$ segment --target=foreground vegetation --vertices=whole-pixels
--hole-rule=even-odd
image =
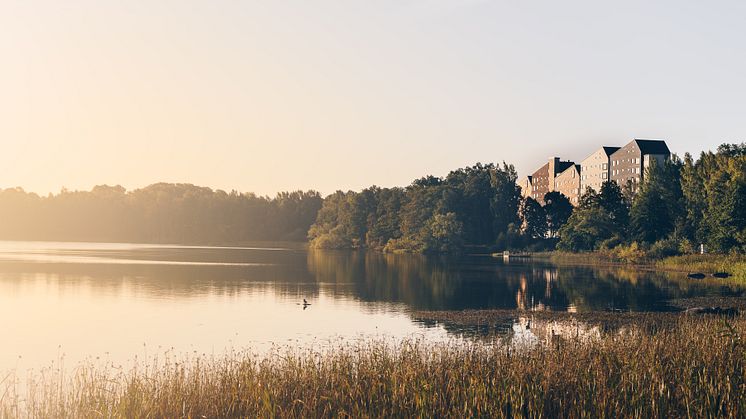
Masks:
[[[746,318],[723,319],[682,315],[670,326],[651,333],[628,327],[590,340],[556,340],[533,348],[485,343],[443,345],[412,341],[396,344],[381,342],[330,348],[322,352],[286,350],[261,358],[240,352],[221,358],[167,359],[123,373],[111,367],[81,366],[66,378],[52,373],[36,377],[26,401],[7,391],[1,402],[3,416],[58,417],[372,417],[507,417],[569,416],[576,417],[744,417],[746,413]]]

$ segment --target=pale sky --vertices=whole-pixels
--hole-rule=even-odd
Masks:
[[[406,185],[425,174],[445,175],[449,170],[480,162],[510,162],[523,174],[532,171],[552,155],[579,161],[601,145],[622,145],[633,138],[663,138],[679,154],[716,148],[719,143],[746,141],[746,3],[709,1],[581,1],[378,0],[156,1],[0,0],[0,188],[19,186],[41,194],[68,188],[87,190],[97,184],[120,184],[131,190],[162,180],[272,195],[280,190],[315,189],[327,194],[337,189]]]

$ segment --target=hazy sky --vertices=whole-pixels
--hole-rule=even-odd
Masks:
[[[746,3],[707,1],[512,1],[444,0],[154,1],[0,0],[0,187],[20,186],[39,193],[69,189],[89,189],[96,184],[120,184],[130,189],[162,180],[268,194],[281,190],[313,188],[328,193],[338,189],[404,185],[425,174],[441,175],[474,162],[510,161],[525,175],[553,154],[578,161],[601,145],[621,145],[634,138],[665,138],[675,153],[715,148],[720,143],[746,140]]]

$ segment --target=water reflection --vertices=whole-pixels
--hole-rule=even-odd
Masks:
[[[0,242],[0,331],[4,344],[0,350],[0,370],[17,364],[19,355],[32,364],[47,361],[62,353],[77,356],[106,354],[113,359],[127,359],[147,348],[174,348],[178,351],[218,352],[230,346],[264,347],[275,344],[314,345],[333,340],[378,336],[406,337],[425,333],[428,339],[447,339],[460,333],[447,325],[415,320],[417,310],[503,309],[577,311],[616,309],[637,311],[668,310],[668,299],[717,295],[744,296],[744,289],[723,282],[693,281],[666,274],[615,268],[560,266],[532,260],[509,264],[489,257],[440,258],[411,255],[387,255],[378,253],[306,251],[302,246],[283,244],[237,248],[220,248],[113,244]],[[489,331],[504,335],[520,333],[512,320],[491,326]],[[301,305],[303,298],[312,303],[305,311]]]
[[[318,283],[343,284],[352,282],[356,297],[366,301],[400,302],[415,310],[451,310],[496,308],[526,310],[595,311],[603,310],[660,311],[670,310],[667,300],[704,295],[745,295],[742,287],[716,282],[693,282],[680,275],[636,270],[615,267],[557,266],[544,262],[529,261],[509,264],[487,257],[468,257],[455,259],[409,255],[393,255],[364,252],[331,252],[309,251],[308,256],[308,267]]]

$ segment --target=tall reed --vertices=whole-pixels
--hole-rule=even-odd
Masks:
[[[746,417],[746,318],[723,319],[681,317],[675,326],[652,334],[628,329],[591,340],[555,340],[527,349],[500,343],[432,344],[415,340],[396,343],[383,341],[335,346],[320,351],[284,349],[262,357],[246,352],[235,352],[222,357],[162,358],[123,372],[108,366],[82,365],[66,374],[38,375],[30,384],[27,395],[14,394],[10,385],[0,402],[2,416],[57,417],[408,417],[610,417]]]

